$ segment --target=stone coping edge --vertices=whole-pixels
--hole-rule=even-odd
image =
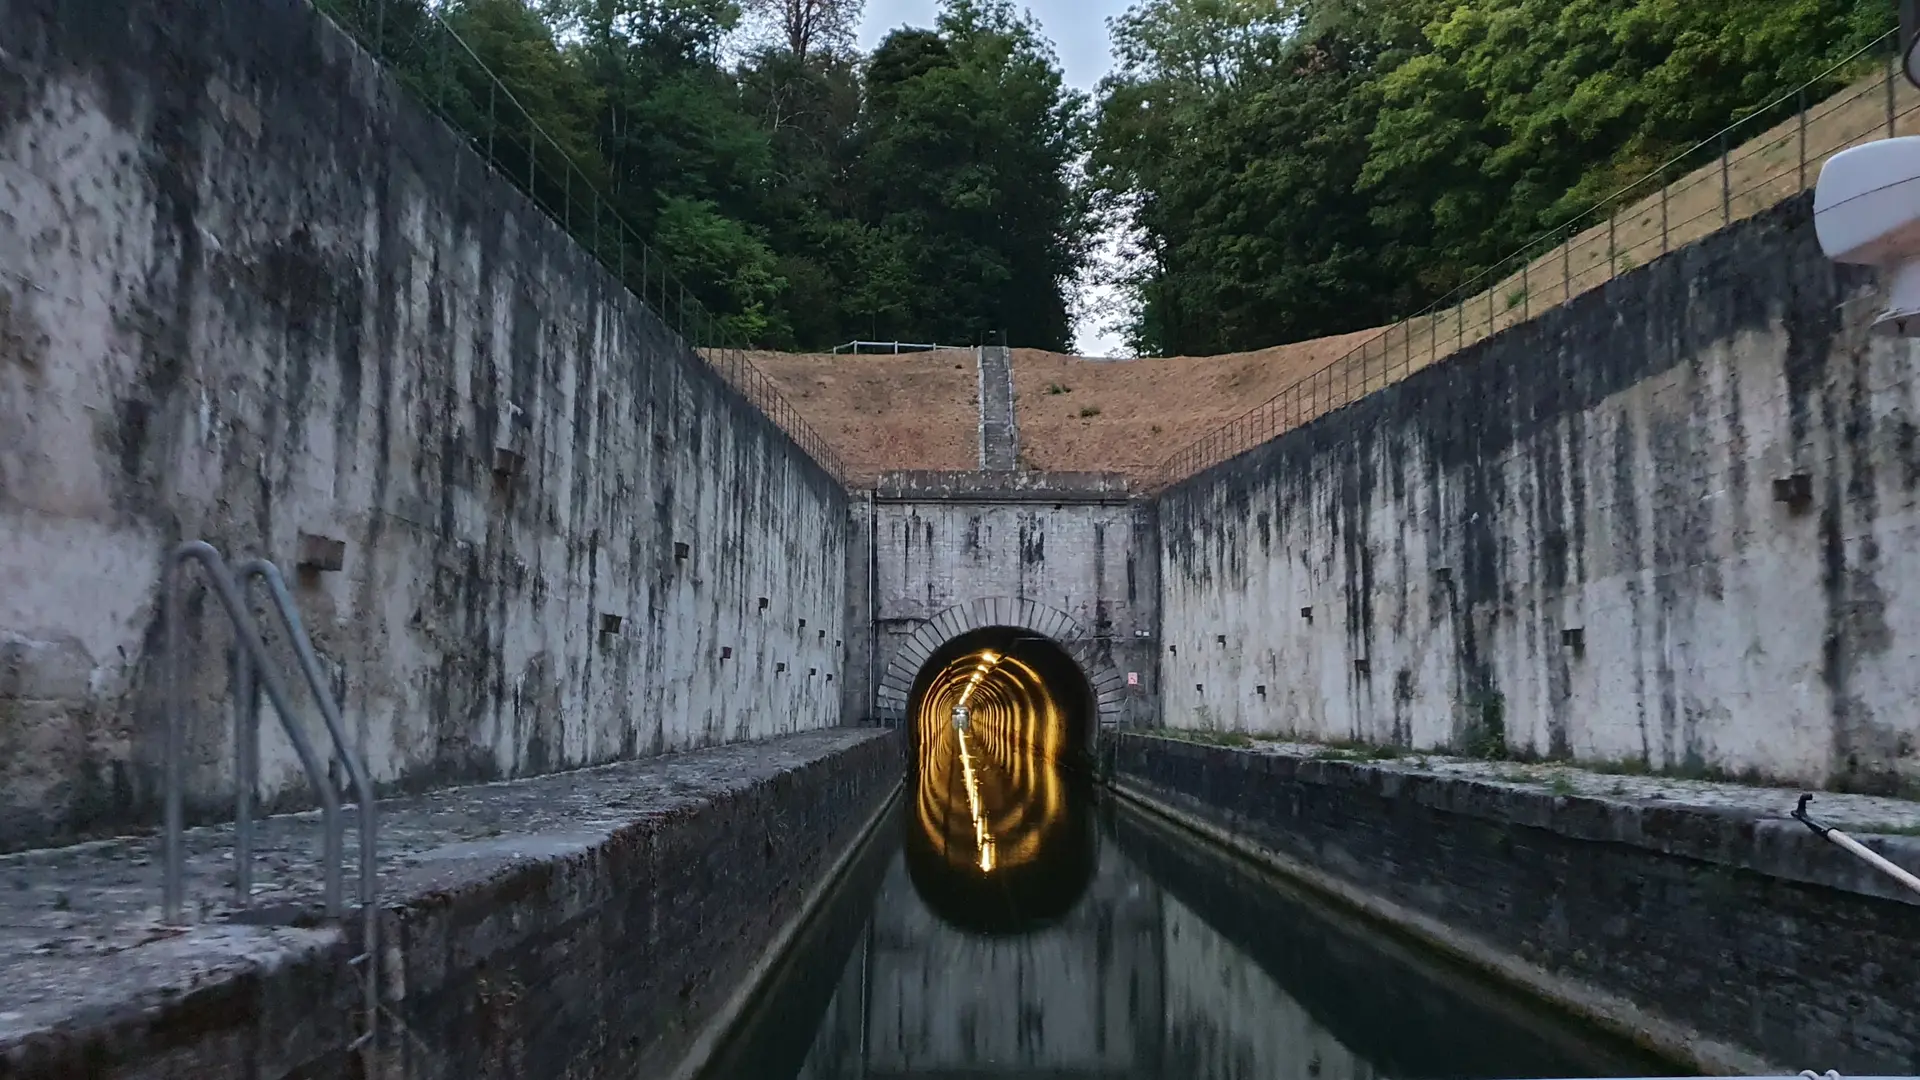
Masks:
[[[350,1075],[349,1046],[360,1007],[360,984],[345,961],[362,947],[357,906],[339,920],[315,928],[218,922],[189,926],[115,959],[114,979],[125,991],[0,1039],[0,1077],[103,1076],[225,1076],[228,1062],[244,1059],[246,1075]],[[556,901],[551,884],[598,874],[609,850],[623,844],[640,843],[690,817],[684,805],[640,810],[622,823],[554,837],[559,843],[538,852],[456,861],[450,876],[422,875],[406,882],[406,894],[378,900],[382,966],[383,1043],[404,1044],[418,1040],[388,1007],[447,982],[447,970],[408,971],[410,949],[444,945],[434,928],[409,928],[406,924],[493,905],[504,911],[527,898],[545,896],[554,922],[570,920],[603,894],[597,887]],[[884,754],[895,733],[876,729],[849,744],[742,784],[730,779],[692,796],[702,810],[718,808],[749,790],[865,752]],[[798,911],[767,945],[776,958],[826,894],[824,890],[897,800],[903,781],[894,780],[818,881],[803,894]],[[709,1053],[770,963],[762,956],[708,1018],[682,1059]]]
[[[1126,778],[1116,778],[1110,789],[1120,799],[1202,837],[1365,918],[1647,1050],[1708,1075],[1787,1076],[1794,1073],[1731,1044],[1708,1037],[1694,1029],[1656,1017],[1624,997],[1548,971],[1478,937],[1351,884],[1322,869],[1273,850],[1167,802],[1157,790]]]
[[[1217,755],[1235,755],[1241,768],[1267,772],[1278,780],[1360,791],[1385,799],[1406,800],[1444,812],[1496,823],[1542,829],[1576,841],[1621,844],[1807,884],[1916,905],[1920,898],[1786,816],[1789,806],[1777,814],[1654,800],[1534,791],[1475,778],[1440,775],[1370,764],[1216,746],[1139,732],[1118,733],[1118,740],[1153,740],[1155,752],[1204,761]],[[1920,873],[1920,837],[1854,835],[1855,840],[1901,866]]]
[[[695,1080],[706,1071],[747,1009],[765,993],[769,980],[802,931],[817,918],[845,872],[895,810],[904,792],[904,778],[896,785],[806,895],[798,912],[781,927],[750,971],[744,975],[735,991],[705,1024],[682,1061],[666,1080]]]

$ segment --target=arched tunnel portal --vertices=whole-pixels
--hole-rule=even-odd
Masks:
[[[914,770],[907,842],[909,870],[922,897],[951,924],[987,933],[1019,932],[1052,922],[1068,912],[1090,881],[1096,861],[1089,764],[1098,723],[1097,694],[1078,660],[1060,642],[1025,629],[997,626],[969,630],[939,646],[924,662],[913,683],[908,711]]]

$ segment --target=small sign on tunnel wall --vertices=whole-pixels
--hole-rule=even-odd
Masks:
[[[1127,672],[1126,680],[1128,686],[1139,686],[1139,674],[1136,672]]]

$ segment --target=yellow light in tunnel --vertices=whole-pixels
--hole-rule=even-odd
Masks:
[[[980,851],[980,865],[983,872],[991,872],[994,864],[992,852],[993,840],[988,830],[980,799],[978,782],[972,760],[967,732],[958,731],[963,770],[963,777],[974,827],[976,845]]]
[[[916,813],[921,830],[955,860],[954,866],[990,875],[1014,874],[1037,858],[1066,812],[1066,788],[1059,758],[1068,749],[1069,719],[1044,675],[1017,655],[981,652],[959,656],[931,678],[916,710],[920,764]],[[954,794],[963,795],[976,847],[972,858],[945,846],[966,836]],[[956,708],[968,713],[964,732],[950,722]]]

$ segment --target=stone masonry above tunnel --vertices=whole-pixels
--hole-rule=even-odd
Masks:
[[[1126,678],[1111,663],[1102,660],[1093,640],[1069,614],[1042,604],[1005,597],[992,597],[949,608],[917,628],[895,650],[880,683],[876,704],[883,718],[908,718],[916,693],[916,684],[953,642],[996,629],[1035,634],[1047,640],[1079,666],[1091,688],[1100,725],[1116,724],[1125,706]]]
[[[915,677],[941,646],[961,635],[993,626],[1017,627],[1052,639],[1074,657],[1092,684],[1101,725],[1142,722],[1151,717],[1157,625],[1157,532],[1152,504],[1136,497],[1124,477],[1101,474],[964,473],[897,473],[887,475],[869,499],[852,507],[848,552],[849,630],[847,711],[851,714],[896,723],[905,720]]]

